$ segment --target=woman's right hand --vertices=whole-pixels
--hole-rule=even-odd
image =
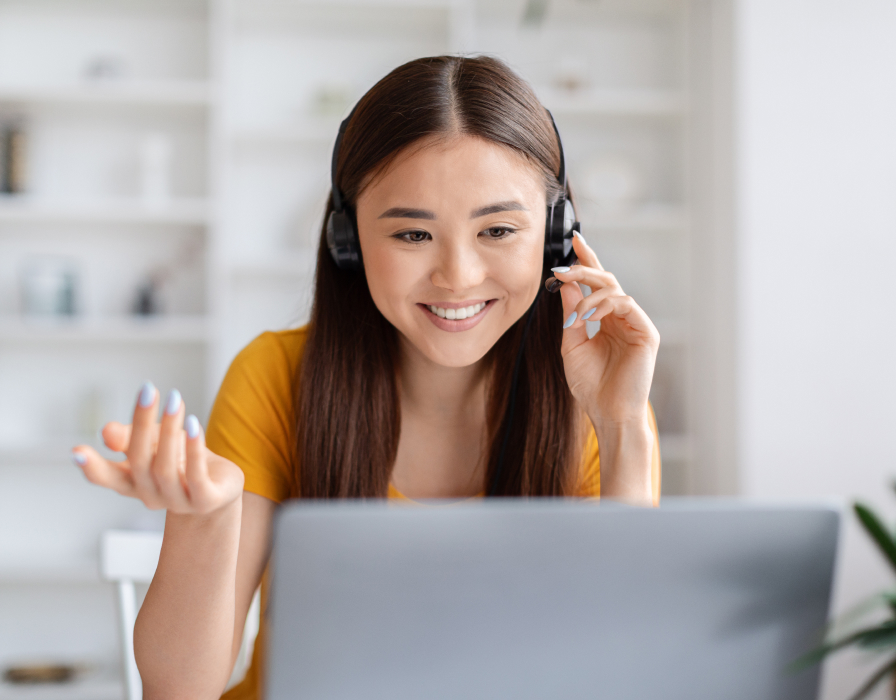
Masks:
[[[206,515],[232,503],[242,495],[245,475],[236,464],[213,453],[206,447],[203,432],[198,420],[192,414],[185,419],[185,407],[179,392],[173,390],[167,399],[161,422],[157,421],[159,398],[158,392],[150,382],[141,388],[134,413],[132,426],[114,422],[106,424],[102,431],[104,443],[112,450],[125,453],[126,459],[121,462],[107,460],[91,447],[82,444],[73,449],[73,458],[90,482],[112,489],[123,495],[138,498],[150,509],[166,509],[179,514]]]

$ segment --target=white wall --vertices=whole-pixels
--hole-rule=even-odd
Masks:
[[[740,0],[738,11],[738,134],[739,438],[741,491],[749,495],[779,497],[832,495],[866,499],[893,517],[896,498],[888,483],[896,476],[896,352],[893,329],[896,289],[889,284],[896,256],[896,8],[892,0]],[[838,576],[837,608],[893,582],[893,577],[850,520]],[[873,667],[846,658],[829,666],[824,698],[844,698]]]

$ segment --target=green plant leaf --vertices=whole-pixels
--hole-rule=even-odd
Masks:
[[[890,620],[878,625],[862,629],[835,641],[826,642],[790,663],[787,668],[790,671],[798,671],[818,663],[828,655],[838,650],[853,644],[865,646],[864,640],[877,640],[887,634],[896,635],[896,620]]]
[[[896,659],[892,659],[870,677],[868,681],[851,696],[850,700],[860,700],[865,697],[890,673],[896,670]]]
[[[889,607],[896,618],[896,612],[892,610],[896,604],[896,588],[874,594],[857,603],[842,613],[835,619],[830,621],[825,627],[825,639],[849,633],[851,628],[863,618],[878,608],[885,606]]]
[[[869,649],[880,649],[890,647],[896,648],[896,624],[891,623],[886,625],[882,625],[879,629],[870,631],[855,643],[859,646]]]
[[[881,550],[894,570],[896,570],[896,544],[878,517],[865,505],[858,503],[854,503],[854,509],[855,513],[866,530]]]

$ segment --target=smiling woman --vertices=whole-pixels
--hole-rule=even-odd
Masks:
[[[578,233],[571,245],[580,264],[559,267],[545,221],[568,214],[560,144],[550,117],[527,84],[502,63],[492,58],[434,57],[410,62],[387,75],[363,97],[340,132],[334,155],[333,192],[322,226],[311,321],[305,328],[262,335],[238,355],[223,382],[209,422],[207,439],[176,393],[167,400],[161,425],[155,420],[160,397],[149,383],[140,393],[132,427],[110,423],[103,433],[108,447],[127,453],[126,462],[110,463],[88,447],[76,447],[75,458],[90,480],[168,511],[161,559],[135,628],[135,650],[147,698],[217,698],[229,677],[250,603],[268,563],[274,506],[287,498],[458,498],[482,496],[609,496],[647,505],[658,500],[660,465],[655,423],[647,400],[659,339],[654,326]],[[258,698],[265,640],[263,625],[250,673],[227,698]],[[584,323],[600,319],[601,332],[589,339]],[[564,284],[557,295],[540,291],[555,278]],[[578,284],[593,290],[586,298]]]

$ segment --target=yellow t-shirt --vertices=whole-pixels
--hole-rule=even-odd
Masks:
[[[234,360],[221,386],[210,415],[206,438],[210,450],[236,463],[245,473],[245,491],[257,494],[279,503],[289,497],[293,470],[295,425],[294,394],[308,327],[298,329],[264,333],[249,344]],[[257,700],[260,696],[261,672],[266,636],[265,615],[262,620],[250,668],[244,680],[222,696],[226,700]],[[581,480],[577,495],[584,497],[600,497],[600,470],[598,445],[594,429],[590,427],[584,451]],[[659,500],[661,472],[659,446],[656,438],[652,461],[652,484],[655,503]],[[262,611],[267,601],[267,575],[262,580]],[[390,484],[388,498],[406,498]],[[656,434],[656,424],[651,411],[651,425]]]

